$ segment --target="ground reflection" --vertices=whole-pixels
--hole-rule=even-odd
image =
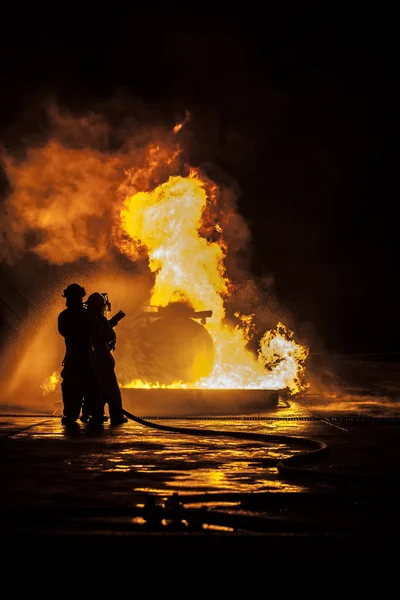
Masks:
[[[286,441],[270,443],[264,443],[226,437],[196,436],[165,432],[145,427],[130,421],[121,427],[112,428],[108,423],[96,430],[80,422],[73,433],[62,427],[59,419],[18,419],[8,418],[3,420],[2,443],[7,449],[7,459],[2,463],[3,496],[23,501],[25,497],[40,502],[44,494],[47,499],[59,495],[77,502],[91,496],[113,498],[118,503],[122,497],[130,499],[135,492],[166,494],[183,491],[187,496],[201,492],[250,492],[275,491],[294,492],[311,490],[311,484],[299,485],[285,482],[278,473],[276,464],[279,460],[302,451],[299,447]],[[370,444],[370,435],[364,436],[359,425],[348,425],[329,420],[337,415],[364,417],[400,417],[400,405],[386,397],[375,398],[354,394],[348,398],[308,397],[254,418],[192,420],[161,420],[160,424],[202,430],[236,431],[312,438],[326,440],[334,446],[336,454],[332,455],[333,467],[359,468],[363,452],[368,455],[368,465],[374,456],[364,448]],[[349,452],[346,440],[354,440],[360,429],[357,444],[362,450]]]
[[[168,433],[144,427],[131,422],[120,428],[113,429],[107,424],[97,432],[83,424],[79,424],[74,436],[60,426],[58,419],[54,419],[45,427],[33,428],[31,436],[36,440],[61,441],[66,439],[75,446],[74,457],[66,456],[63,463],[73,469],[79,469],[102,481],[106,479],[114,481],[119,477],[122,485],[134,490],[181,491],[188,493],[199,491],[223,491],[302,490],[302,486],[294,486],[279,479],[276,467],[277,460],[300,451],[294,446],[277,443],[267,444],[225,437],[193,436],[180,433]],[[257,432],[301,436],[306,434],[305,428],[307,424],[301,421],[263,421],[258,414],[258,420],[179,420],[163,421],[164,424],[180,427],[226,431]],[[36,445],[37,451],[41,452],[41,446]]]
[[[307,397],[303,401],[305,406],[310,410],[312,414],[319,416],[333,417],[344,416],[342,417],[395,418],[400,418],[400,407],[399,396],[375,396],[353,393],[348,395],[344,394],[327,394]]]
[[[195,493],[200,490],[204,492],[238,491],[242,492],[274,490],[285,491],[303,491],[303,487],[287,483],[281,480],[276,467],[277,461],[300,451],[296,446],[280,443],[262,443],[225,437],[191,436],[178,433],[166,433],[146,428],[130,422],[127,426],[116,432],[101,435],[98,443],[82,455],[81,460],[85,470],[101,473],[103,477],[110,478],[116,473],[123,473],[132,489],[138,491],[176,492]],[[235,430],[301,436],[304,428],[304,423],[284,422],[245,421],[169,422],[163,421],[167,424],[182,427],[218,429],[222,432]],[[113,454],[113,444],[118,445],[118,452]]]

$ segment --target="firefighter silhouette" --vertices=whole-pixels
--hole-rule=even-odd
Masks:
[[[89,296],[86,303],[89,326],[90,363],[102,393],[103,399],[103,404],[108,403],[111,425],[127,422],[127,418],[123,415],[122,408],[122,398],[115,371],[115,362],[112,352],[115,348],[116,340],[116,336],[113,326],[114,320],[107,320],[105,313],[107,306],[107,299],[105,295],[95,292]],[[93,399],[97,402],[97,396]]]
[[[61,385],[63,404],[63,412],[62,423],[67,425],[75,423],[79,416],[84,398],[90,403],[90,413],[94,421],[103,422],[104,408],[101,390],[92,367],[90,348],[91,324],[87,310],[84,305],[83,300],[86,294],[85,289],[78,284],[72,283],[65,289],[63,295],[66,299],[66,309],[61,312],[58,317],[58,331],[64,337],[66,349],[61,373],[62,381]]]

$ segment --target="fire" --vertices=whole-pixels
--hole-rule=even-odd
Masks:
[[[280,322],[273,331],[257,332],[253,314],[236,313],[236,326],[227,323],[226,304],[235,288],[226,271],[229,232],[235,231],[230,246],[240,245],[245,237],[241,219],[213,181],[200,171],[183,164],[183,149],[177,144],[175,136],[190,118],[187,113],[185,119],[168,132],[162,131],[143,141],[141,137],[126,140],[119,150],[103,150],[110,130],[103,122],[57,120],[54,139],[29,150],[23,160],[4,155],[2,161],[12,188],[5,213],[0,220],[3,233],[0,239],[0,256],[18,258],[27,252],[33,252],[43,260],[57,265],[78,264],[82,260],[95,263],[107,273],[107,287],[117,288],[118,276],[112,272],[116,250],[134,262],[139,258],[147,257],[154,284],[149,303],[160,308],[176,302],[186,303],[195,311],[212,311],[212,316],[204,325],[215,347],[211,374],[204,376],[204,363],[193,364],[192,374],[199,374],[189,382],[177,380],[167,385],[136,374],[130,365],[135,348],[130,339],[124,344],[123,333],[117,345],[124,359],[116,361],[123,387],[142,387],[256,389],[288,389],[293,393],[302,390],[308,349],[295,341],[293,334]],[[41,385],[44,395],[56,389],[60,381],[59,373],[55,370]],[[257,335],[260,339],[258,351],[249,351],[248,344]],[[35,347],[32,343],[26,355],[37,357]],[[54,369],[46,365],[43,376]],[[70,136],[73,144],[64,143]]]
[[[173,129],[173,133],[175,134],[179,132],[184,126],[188,121],[190,117],[190,113],[187,111],[186,110],[185,118],[183,121],[176,124]]]
[[[223,249],[216,243],[210,243],[198,234],[201,223],[202,214],[207,202],[207,195],[202,182],[194,169],[187,178],[179,176],[173,177],[150,192],[140,192],[125,200],[121,213],[121,226],[131,239],[133,244],[144,245],[149,256],[149,268],[157,274],[154,288],[150,303],[157,306],[165,306],[170,302],[185,300],[190,302],[196,310],[212,310],[217,322],[221,321],[224,315],[222,295],[227,293],[227,281],[224,276]]]
[[[175,382],[172,386],[154,385],[135,379],[124,387],[164,387],[250,389],[277,389],[288,388],[293,394],[301,390],[305,362],[308,352],[307,348],[295,343],[292,332],[279,322],[275,331],[265,333],[261,339],[257,357],[245,347],[253,330],[252,315],[237,315],[240,323],[234,328],[224,324],[225,311],[224,302],[233,287],[226,274],[224,260],[227,251],[221,226],[217,223],[215,229],[219,234],[214,241],[201,235],[205,224],[210,222],[214,205],[213,188],[202,177],[199,171],[191,169],[187,177],[173,176],[150,191],[140,191],[126,197],[123,202],[120,225],[125,235],[121,250],[133,256],[144,249],[148,256],[150,269],[155,275],[155,283],[150,304],[163,307],[172,302],[188,302],[197,311],[212,310],[213,315],[206,325],[216,347],[216,359],[213,371],[210,376],[201,378],[194,383]]]

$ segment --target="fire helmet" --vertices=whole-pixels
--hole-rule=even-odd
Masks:
[[[65,289],[62,296],[68,299],[81,299],[86,295],[86,291],[83,287],[76,283],[73,283],[69,285]]]
[[[105,296],[101,293],[95,292],[90,295],[87,300],[86,303],[88,310],[89,310],[95,313],[99,313],[103,311],[106,307],[107,303]]]

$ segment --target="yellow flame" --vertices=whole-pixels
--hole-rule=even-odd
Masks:
[[[176,382],[172,384],[168,385],[161,384],[156,382],[155,384],[146,382],[139,379],[134,380],[124,387],[129,388],[152,389],[188,389],[189,385],[182,382]]]
[[[212,310],[215,318],[219,321],[224,317],[222,294],[227,293],[227,281],[224,276],[223,251],[218,244],[209,242],[197,234],[201,223],[202,213],[207,201],[207,197],[203,183],[193,170],[188,177],[170,177],[167,182],[158,186],[151,192],[140,192],[127,199],[121,212],[121,224],[123,229],[130,237],[134,245],[145,245],[148,253],[150,269],[157,274],[155,285],[150,304],[164,307],[171,301],[188,300],[196,310]]]
[[[246,341],[250,340],[255,329],[254,320],[254,314],[246,315],[236,311],[235,316],[239,321],[240,325],[238,326],[242,329],[243,335]]]
[[[213,190],[205,182],[198,171],[192,169],[188,177],[173,176],[150,191],[140,191],[125,198],[121,212],[121,226],[129,241],[120,246],[121,250],[133,256],[144,248],[148,255],[150,268],[155,275],[155,283],[150,304],[160,306],[179,301],[189,302],[196,311],[212,310],[213,316],[205,325],[213,339],[216,350],[216,359],[213,371],[210,376],[201,378],[194,383],[186,384],[176,382],[171,386],[152,385],[136,379],[124,387],[157,387],[275,389],[288,388],[293,394],[302,388],[301,380],[304,373],[304,363],[308,353],[308,349],[294,342],[292,332],[279,322],[275,331],[265,333],[261,340],[257,357],[247,349],[246,345],[253,330],[253,316],[237,314],[240,323],[235,329],[223,323],[225,315],[224,300],[229,294],[231,283],[226,276],[224,262],[226,247],[222,237],[215,241],[203,237],[200,232],[212,203]],[[218,226],[218,233],[223,230]]]

